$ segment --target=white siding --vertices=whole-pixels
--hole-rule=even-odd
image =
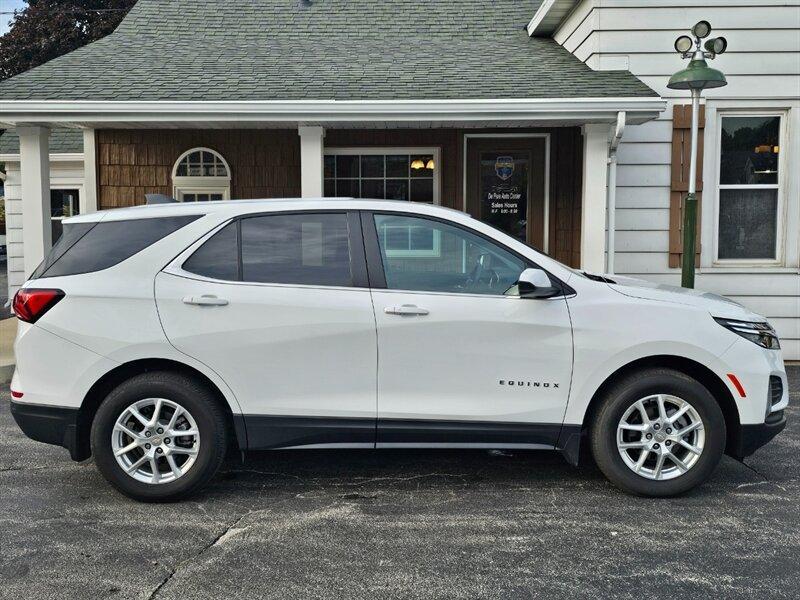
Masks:
[[[697,288],[725,295],[770,318],[782,338],[785,358],[800,361],[800,172],[800,60],[800,0],[708,0],[700,4],[691,0],[582,0],[554,33],[553,38],[595,70],[628,68],[670,102],[666,111],[655,121],[626,128],[619,152],[615,255],[616,272],[676,285],[680,285],[680,271],[668,267],[670,171],[673,102],[688,103],[688,95],[667,89],[668,77],[687,64],[673,50],[674,40],[700,19],[708,20],[714,29],[713,34],[727,37],[730,50],[709,64],[725,72],[729,86],[705,92],[707,117],[705,134],[704,191],[702,222],[702,266],[696,277]],[[784,187],[786,209],[782,225],[786,234],[783,263],[780,267],[714,267],[712,251],[716,168],[716,111],[732,109],[778,109],[787,111],[787,138],[781,143],[786,152]]]
[[[5,198],[8,260],[7,268],[8,272],[8,285],[9,297],[13,296],[16,291],[25,281],[23,244],[21,183],[19,162],[6,162]],[[78,188],[82,198],[84,181],[84,171],[83,162],[63,161],[50,161],[51,188]]]

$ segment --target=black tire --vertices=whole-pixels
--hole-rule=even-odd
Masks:
[[[727,437],[724,417],[719,405],[707,388],[694,379],[681,372],[664,368],[653,368],[628,375],[610,388],[600,400],[601,404],[590,426],[590,446],[595,461],[606,477],[616,486],[629,493],[645,496],[666,497],[682,494],[706,481],[716,468],[723,454]],[[688,471],[672,479],[662,480],[650,479],[636,473],[624,462],[617,447],[617,427],[626,410],[639,400],[655,394],[668,394],[682,399],[692,405],[699,415],[705,432],[705,445],[699,459]]]
[[[140,374],[122,383],[107,396],[100,406],[93,421],[91,431],[91,446],[96,465],[105,478],[118,490],[133,499],[145,502],[169,502],[185,498],[198,491],[216,474],[225,457],[228,435],[226,417],[215,396],[206,386],[191,377],[178,373],[166,371],[159,371]],[[115,459],[111,442],[112,432],[119,416],[133,403],[147,398],[161,398],[178,403],[190,412],[196,423],[200,436],[199,450],[194,464],[183,475],[168,483],[150,484],[135,479],[126,473]]]

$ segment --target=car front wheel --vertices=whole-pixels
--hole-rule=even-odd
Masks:
[[[670,496],[684,493],[705,481],[718,465],[724,450],[726,435],[725,420],[717,401],[703,385],[683,373],[669,369],[650,369],[629,376],[615,384],[603,397],[590,431],[592,453],[600,469],[612,483],[631,493],[650,496]]]
[[[121,384],[109,394],[100,406],[93,422],[91,439],[93,455],[100,471],[113,486],[130,497],[142,501],[159,502],[176,500],[187,496],[199,489],[213,477],[223,461],[226,447],[226,419],[213,394],[204,386],[192,378],[173,372],[152,372],[139,375]]]

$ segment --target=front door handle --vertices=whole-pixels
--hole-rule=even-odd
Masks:
[[[422,316],[430,314],[428,310],[412,304],[406,304],[399,306],[387,307],[383,310],[386,314],[403,315],[417,315]]]
[[[206,306],[224,306],[229,304],[228,300],[211,295],[204,295],[200,296],[188,296],[183,298],[183,303],[191,305]]]

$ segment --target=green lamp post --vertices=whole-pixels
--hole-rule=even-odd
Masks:
[[[712,26],[706,21],[700,21],[691,30],[692,36],[680,36],[675,43],[675,49],[682,57],[691,59],[687,67],[672,76],[667,85],[669,89],[690,90],[692,101],[691,144],[688,192],[684,207],[683,233],[682,273],[681,286],[689,288],[694,288],[695,270],[695,256],[697,212],[696,187],[697,153],[699,121],[700,95],[703,89],[726,86],[727,82],[723,73],[708,66],[705,59],[712,59],[725,52],[728,45],[724,37],[708,39],[703,46],[702,40],[710,34]]]

